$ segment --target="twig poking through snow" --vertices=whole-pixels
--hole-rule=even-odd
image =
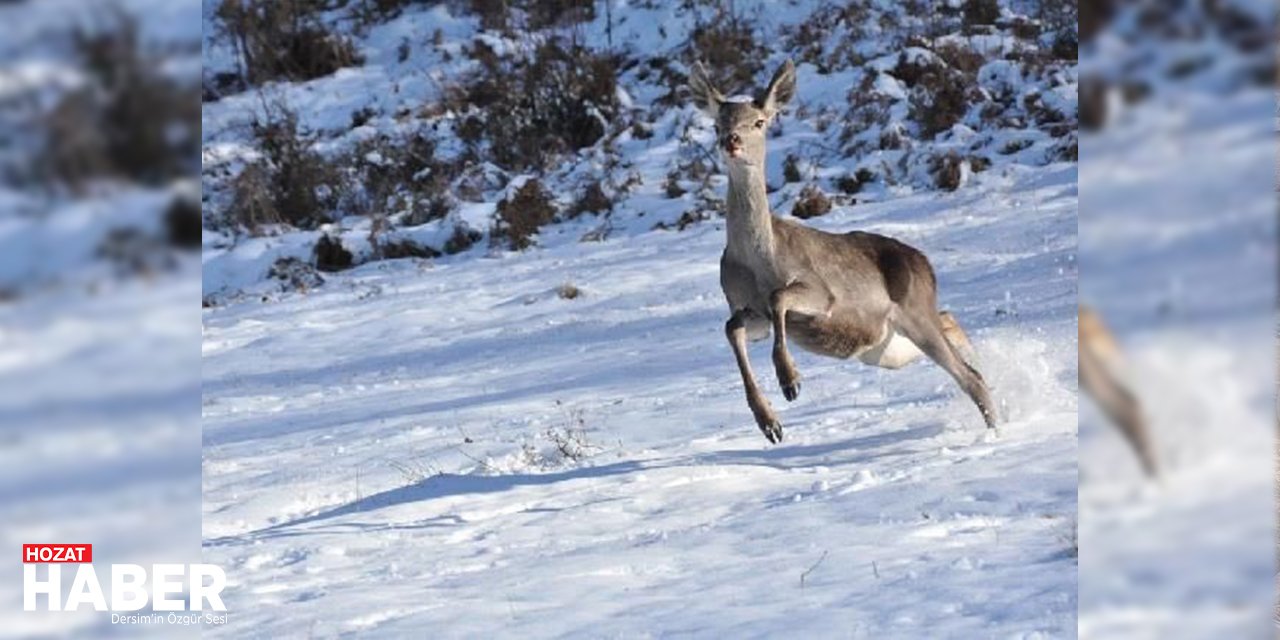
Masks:
[[[800,581],[800,586],[802,590],[805,586],[806,577],[813,572],[825,559],[829,552],[825,549],[820,558],[808,569],[801,574]]]

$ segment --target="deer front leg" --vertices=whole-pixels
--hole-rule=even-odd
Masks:
[[[830,311],[832,300],[828,293],[810,285],[800,282],[795,282],[775,291],[770,296],[773,326],[775,337],[772,356],[778,380],[786,399],[791,402],[797,399],[800,391],[800,377],[793,359],[788,350],[786,334],[786,314],[791,311],[814,315],[824,315]]]
[[[768,400],[762,393],[756,382],[749,360],[747,350],[747,338],[744,311],[735,311],[725,326],[725,332],[732,349],[743,380],[748,405],[758,426],[770,443],[776,444],[782,441],[783,435],[782,426]]]

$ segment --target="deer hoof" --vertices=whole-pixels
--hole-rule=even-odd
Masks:
[[[770,422],[760,425],[760,429],[771,444],[779,444],[783,439],[782,424],[774,420]]]
[[[801,386],[800,381],[796,381],[789,385],[784,384],[782,387],[783,394],[787,401],[793,401],[797,399],[799,395]]]

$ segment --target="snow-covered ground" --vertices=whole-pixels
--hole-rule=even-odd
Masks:
[[[1144,485],[1129,452],[1089,402],[1082,403],[1080,454],[1080,635],[1085,638],[1209,638],[1274,636],[1269,613],[1273,595],[1275,520],[1272,471],[1275,448],[1275,313],[1276,233],[1274,175],[1273,95],[1265,90],[1230,96],[1177,95],[1134,109],[1103,135],[1082,136],[1081,255],[1082,299],[1101,309],[1129,352],[1130,376],[1147,406],[1153,437],[1168,474],[1159,486]]]
[[[199,260],[169,248],[163,236],[165,213],[173,199],[170,185],[146,187],[109,176],[97,176],[92,187],[74,195],[45,171],[48,113],[73,89],[86,86],[93,76],[77,56],[74,34],[117,28],[115,8],[137,17],[142,47],[165,73],[194,80],[201,30],[194,1],[124,0],[111,4],[71,0],[0,2],[4,36],[0,40],[0,522],[0,546],[9,551],[0,564],[0,637],[182,637],[199,631],[166,626],[111,626],[109,614],[85,610],[74,613],[23,612],[23,568],[16,553],[22,543],[93,543],[97,574],[105,579],[111,563],[197,563],[200,557],[199,466],[200,457],[198,328]],[[103,256],[108,238],[123,231],[146,241],[133,257],[164,266],[133,270]],[[81,121],[85,128],[102,134],[99,122]],[[65,572],[62,587],[69,590],[72,572]]]
[[[321,290],[267,302],[248,301],[204,311],[204,558],[227,567],[230,624],[205,630],[223,636],[491,637],[505,632],[534,637],[1064,637],[1076,630],[1075,165],[989,171],[973,188],[842,208],[817,222],[822,228],[884,231],[926,250],[938,268],[942,301],[968,328],[1008,422],[996,439],[985,434],[977,412],[939,368],[924,362],[893,372],[798,353],[805,395],[781,409],[788,440],[770,447],[752,424],[722,328],[726,310],[716,280],[723,224],[484,258],[376,262],[333,277]],[[560,454],[553,441],[580,430],[582,445]],[[566,282],[581,288],[581,297],[561,300],[554,290]],[[767,347],[755,344],[752,355],[767,373]]]

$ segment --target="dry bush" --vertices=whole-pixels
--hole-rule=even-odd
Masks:
[[[458,127],[458,136],[476,150],[485,142],[488,158],[504,169],[517,171],[545,169],[566,153],[594,145],[607,133],[607,128],[618,114],[615,58],[575,45],[563,45],[554,38],[543,41],[531,54],[508,59],[499,58],[485,43],[476,41],[471,52],[480,64],[478,73],[465,84],[450,90],[445,102],[465,115]]]
[[[227,210],[228,219],[233,223],[255,234],[260,232],[264,226],[284,223],[275,205],[271,170],[265,162],[256,162],[247,166],[232,179],[230,186],[231,200]]]
[[[948,41],[938,45],[934,51],[949,66],[970,76],[974,76],[986,61],[985,57],[980,53],[966,46]]]
[[[303,81],[329,75],[342,68],[363,64],[363,59],[349,38],[332,32],[319,21],[319,13],[329,7],[323,0],[223,0],[215,14],[221,35],[229,39],[243,65],[242,72],[248,85],[256,85],[275,80]]]
[[[382,241],[378,245],[378,251],[381,258],[386,259],[416,258],[421,259],[432,259],[440,257],[442,253],[430,247],[420,244],[410,239]]]
[[[511,23],[510,4],[509,0],[469,0],[469,10],[478,17],[482,29],[496,31],[506,31]]]
[[[118,178],[155,186],[197,171],[200,142],[198,87],[180,85],[159,71],[156,61],[145,54],[140,43],[137,19],[118,11],[110,21],[92,33],[81,31],[73,36],[73,47],[89,78],[86,86],[64,96],[44,121],[46,144],[40,165],[55,179],[78,192],[89,181],[100,178]]]
[[[803,178],[799,166],[799,158],[793,154],[788,154],[785,158],[783,164],[783,170],[784,182],[789,183],[800,182]]]
[[[966,0],[962,8],[963,22],[966,26],[989,25],[994,25],[1000,17],[1000,8],[997,0]]]
[[[348,210],[374,215],[385,215],[408,210],[404,224],[415,226],[446,217],[456,206],[451,191],[451,182],[460,171],[460,162],[439,160],[436,155],[436,143],[430,138],[416,133],[399,140],[393,140],[385,135],[361,141],[344,163],[348,168],[348,183],[352,186],[344,196]]]
[[[282,281],[282,289],[286,291],[294,290],[303,292],[321,286],[325,282],[323,277],[317,272],[315,266],[293,257],[285,257],[275,261],[269,271],[269,277]]]
[[[504,244],[512,250],[522,250],[534,245],[533,238],[542,226],[555,220],[557,210],[552,196],[538,179],[529,179],[509,196],[497,204],[495,222],[490,234],[491,244],[496,246]]]
[[[570,300],[576,299],[582,295],[581,290],[575,285],[570,282],[567,282],[557,287],[556,292],[559,299]]]
[[[122,276],[145,275],[170,270],[177,265],[171,253],[163,250],[161,239],[135,228],[125,227],[110,230],[98,245],[96,252],[98,257],[111,265],[117,274]]]
[[[164,218],[166,238],[170,246],[182,249],[199,249],[202,245],[202,234],[203,228],[200,202],[184,195],[176,195],[166,210]]]
[[[708,72],[714,85],[727,95],[756,88],[756,77],[763,68],[768,52],[760,43],[752,26],[755,21],[736,18],[731,12],[721,10],[715,19],[695,27],[692,33],[685,61],[690,64],[699,60]]]
[[[1003,145],[999,152],[1001,155],[1011,155],[1029,148],[1034,143],[1030,140],[1024,139],[1020,139],[1016,140],[1011,140]]]
[[[813,184],[809,184],[801,189],[791,215],[801,219],[807,219],[825,215],[831,211],[832,203],[829,197],[817,186]]]
[[[1078,15],[1078,29],[1080,42],[1088,42],[1112,20],[1120,3],[1115,0],[1085,0],[1079,8]]]
[[[667,174],[664,184],[664,193],[668,199],[673,199],[680,198],[688,192],[680,185],[680,174],[678,170],[673,170]]]
[[[859,193],[864,185],[857,175],[853,174],[845,174],[836,178],[834,183],[836,188],[846,195],[853,195]]]
[[[299,129],[297,115],[284,105],[268,105],[266,118],[253,123],[252,128],[258,145],[265,158],[248,166],[232,183],[233,196],[230,211],[233,222],[252,230],[265,223],[281,223],[304,229],[313,228],[328,221],[334,192],[341,186],[341,177],[328,161],[312,149],[310,137]]]
[[[953,192],[959,188],[963,175],[964,161],[959,154],[952,151],[945,154],[934,156],[931,160],[931,171],[937,188]]]
[[[328,272],[334,272],[349,269],[353,266],[354,260],[353,254],[343,246],[340,239],[324,234],[319,239],[313,249],[313,256],[316,269]]]
[[[601,214],[610,212],[613,208],[614,202],[606,193],[601,181],[593,181],[587,186],[569,208],[566,215],[571,219],[576,218],[585,213]]]
[[[929,140],[938,134],[948,130],[963,118],[970,106],[970,92],[975,88],[971,79],[966,78],[963,73],[944,67],[930,67],[917,77],[909,95],[909,116],[919,125],[922,138]]]
[[[860,66],[865,62],[864,55],[856,49],[857,42],[867,35],[867,22],[870,15],[870,3],[866,0],[852,0],[842,4],[824,4],[810,14],[805,21],[794,26],[784,26],[781,30],[785,50],[793,52],[797,63],[812,63],[822,75],[839,68]],[[831,38],[834,32],[839,32],[841,37]]]
[[[537,30],[583,22],[589,22],[596,17],[594,0],[524,0],[523,4],[528,20],[528,29]]]
[[[480,232],[473,230],[462,224],[457,224],[454,228],[450,238],[446,240],[443,249],[446,254],[453,255],[469,249],[484,236]]]

